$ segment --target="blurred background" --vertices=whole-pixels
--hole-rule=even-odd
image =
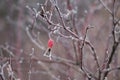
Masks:
[[[44,4],[46,0],[0,0],[0,64],[1,66],[8,62],[8,65],[10,62],[12,70],[14,74],[15,80],[56,80],[56,78],[60,79],[61,80],[87,80],[84,75],[81,74],[63,62],[59,61],[59,59],[62,60],[60,59],[70,62],[75,62],[75,56],[74,41],[70,39],[67,39],[56,34],[52,33],[52,38],[55,42],[55,43],[52,50],[52,54],[58,57],[56,60],[51,60],[50,61],[48,57],[42,56],[46,48],[47,50],[47,42],[49,38],[50,31],[49,26],[50,26],[45,20],[37,18],[34,25],[33,31],[30,32],[31,36],[30,38],[29,34],[30,33],[26,31],[29,26],[29,25],[33,25],[34,18],[34,14],[27,8],[32,8],[34,11],[34,9],[40,12],[41,8],[37,6],[40,4]],[[113,41],[112,37],[109,36],[111,36],[112,26],[112,18],[110,14],[105,10],[103,6],[99,1],[100,0],[57,0],[58,5],[63,15],[67,15],[67,9],[71,10],[72,9],[74,10],[75,20],[75,24],[77,28],[78,34],[79,36],[84,37],[86,27],[89,25],[95,28],[88,30],[87,37],[86,39],[91,42],[91,43],[94,47],[97,54],[100,65],[102,65],[104,61],[106,51],[111,52]],[[89,71],[95,74],[95,70],[97,69],[95,62],[92,55],[91,56],[91,51],[87,45],[85,45],[83,51],[84,49],[83,60],[84,64],[88,70]],[[111,67],[115,67],[119,65],[120,65],[120,59],[119,61],[120,53],[120,45],[116,51],[116,54],[114,55]],[[111,71],[108,76],[108,80],[119,80],[120,71],[116,70],[115,71]],[[116,18],[120,18],[120,1],[116,0]],[[59,20],[58,13],[54,11],[53,14],[52,21],[55,23],[61,23]],[[7,65],[4,69],[4,75],[7,80],[14,80],[14,79],[10,79],[11,77],[7,68],[8,67]],[[68,19],[64,18],[65,23],[71,30],[75,28],[72,26],[72,22]],[[112,1],[114,0],[103,0],[106,5],[112,10]],[[47,6],[46,10],[47,8],[48,12],[52,4],[48,1]],[[66,32],[63,30],[61,30],[64,34],[69,36],[70,34]],[[35,43],[34,40],[38,42],[39,43]],[[70,4],[68,7],[68,3]]]

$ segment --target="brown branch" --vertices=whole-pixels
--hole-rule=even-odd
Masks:
[[[115,42],[112,47],[112,53],[111,51],[109,58],[108,56],[108,60],[106,64],[106,68],[109,68],[109,66],[113,58],[113,54],[114,55],[117,48],[119,44],[119,42]],[[108,72],[107,70],[104,74],[103,78],[104,78],[107,76]],[[101,79],[103,80],[105,79]]]
[[[87,27],[85,31],[85,35],[83,39],[83,41],[80,48],[80,56],[79,54],[80,58],[80,63],[81,65],[80,66],[82,70],[82,62],[83,58],[82,60],[83,56],[82,57],[83,53],[83,48],[85,43],[86,35],[87,37],[87,32],[89,28]]]
[[[98,61],[96,53],[94,48],[92,44],[88,42],[87,44],[91,49],[93,53],[93,56],[97,66],[98,70],[99,75],[98,73],[99,77],[98,75],[98,80],[100,80],[101,74],[100,66]]]
[[[112,16],[111,14],[112,18],[113,28],[112,29],[113,43],[112,50],[110,54],[107,58],[107,62],[105,63],[106,65],[105,64],[105,69],[109,68],[110,65],[113,59],[113,57],[115,53],[115,51],[116,51],[119,44],[120,43],[116,41],[115,38],[115,28],[117,24],[116,25],[115,18],[115,0],[113,0],[113,5]],[[104,80],[107,75],[108,75],[108,71],[104,72],[103,75],[102,80]]]

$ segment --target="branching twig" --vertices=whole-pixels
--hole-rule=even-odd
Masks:
[[[30,32],[29,26],[28,28],[27,26],[26,31],[28,36],[33,43],[42,50],[45,50],[44,46],[40,45],[32,36]]]
[[[116,40],[115,33],[115,28],[117,24],[116,25],[115,19],[116,21],[115,14],[115,1],[117,0],[113,0],[113,5],[112,16],[111,14],[112,18],[112,23],[113,23],[112,27],[113,25],[112,29],[113,43],[112,50],[110,54],[107,58],[107,62],[105,63],[106,65],[105,64],[105,69],[109,68],[110,64],[111,63],[116,50],[119,44],[119,42],[116,42],[115,38]],[[102,80],[104,80],[107,75],[108,75],[108,71],[104,72],[103,75]],[[118,21],[119,23],[119,20]]]

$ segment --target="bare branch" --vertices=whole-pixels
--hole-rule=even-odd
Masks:
[[[44,46],[39,44],[32,36],[30,32],[29,26],[28,28],[27,26],[26,31],[28,36],[33,43],[42,50],[45,50]]]
[[[113,15],[112,12],[103,1],[104,0],[99,0],[100,2],[103,6],[108,12],[109,13],[112,15]]]

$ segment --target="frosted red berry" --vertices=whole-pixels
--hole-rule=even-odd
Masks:
[[[51,39],[49,39],[48,42],[48,48],[52,48],[54,44],[54,41]]]

